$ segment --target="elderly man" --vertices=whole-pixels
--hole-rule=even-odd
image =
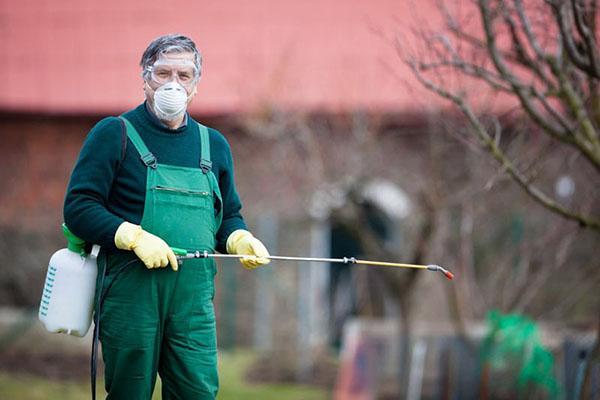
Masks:
[[[161,377],[163,399],[214,399],[218,389],[215,315],[213,306],[215,265],[212,259],[188,260],[180,267],[170,246],[186,249],[257,256],[239,259],[249,269],[268,262],[268,253],[264,245],[249,232],[240,213],[241,203],[235,188],[232,155],[227,141],[220,133],[193,120],[185,110],[197,92],[196,87],[201,74],[201,57],[193,41],[182,35],[167,35],[155,39],[144,52],[141,63],[146,102],[120,116],[104,118],[90,132],[84,143],[71,177],[64,205],[65,222],[71,231],[87,242],[101,245],[97,291],[97,314],[105,368],[105,384],[109,399],[151,399],[158,371]]]

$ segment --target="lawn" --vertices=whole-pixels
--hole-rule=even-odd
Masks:
[[[273,399],[300,400],[317,400],[330,398],[326,390],[308,386],[289,384],[252,384],[245,381],[243,377],[246,370],[252,363],[255,357],[252,353],[241,351],[221,352],[219,364],[221,386],[218,398],[220,400],[269,400]],[[21,374],[13,374],[3,371],[0,375],[0,399],[23,400],[81,400],[90,398],[90,387],[89,382],[57,381],[52,381],[32,376]],[[103,398],[103,383],[99,380],[98,387],[99,398]],[[160,399],[160,381],[153,399]]]

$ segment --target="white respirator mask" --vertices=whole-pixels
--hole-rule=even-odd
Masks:
[[[189,97],[185,88],[176,81],[171,81],[161,86],[154,91],[154,101],[153,107],[156,114],[159,119],[169,121],[173,121],[182,115],[186,110]]]

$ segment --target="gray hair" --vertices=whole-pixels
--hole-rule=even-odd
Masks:
[[[142,68],[142,78],[147,79],[149,74],[149,70],[161,54],[172,53],[178,53],[189,52],[194,54],[194,61],[197,71],[197,79],[201,76],[202,57],[195,44],[190,38],[179,34],[169,34],[158,37],[151,42],[144,52],[140,61],[140,65]]]

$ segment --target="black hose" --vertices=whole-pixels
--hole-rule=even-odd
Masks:
[[[92,349],[91,360],[91,382],[92,400],[96,400],[96,387],[98,346],[100,323],[100,315],[103,304],[108,292],[112,285],[116,280],[120,273],[124,271],[126,267],[139,260],[136,258],[124,264],[116,273],[114,277],[106,289],[102,291],[106,274],[107,264],[107,256],[105,256],[101,279],[100,280],[100,288],[101,292],[98,297],[96,310],[94,316],[94,325]]]

